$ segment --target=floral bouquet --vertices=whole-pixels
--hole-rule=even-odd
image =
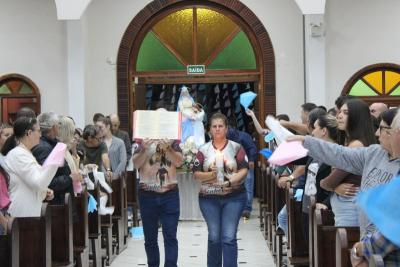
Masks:
[[[196,146],[195,141],[193,136],[191,136],[187,138],[185,142],[180,144],[180,148],[182,149],[183,157],[183,163],[181,167],[183,170],[187,171],[187,172],[192,170],[194,161],[195,161],[198,150]]]

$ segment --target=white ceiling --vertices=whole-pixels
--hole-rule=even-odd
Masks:
[[[295,0],[295,1],[304,15],[313,14],[324,14],[325,10],[325,4],[326,0]]]
[[[79,20],[89,4],[93,0],[55,0],[57,12],[57,16],[58,20]]]

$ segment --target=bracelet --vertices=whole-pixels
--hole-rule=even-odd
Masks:
[[[111,168],[107,168],[106,171],[111,171]]]
[[[289,177],[289,181],[292,182],[296,179],[295,178],[293,174],[292,173]]]

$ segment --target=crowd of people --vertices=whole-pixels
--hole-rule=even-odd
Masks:
[[[180,210],[177,170],[184,161],[180,140],[137,140],[133,145],[128,133],[119,129],[120,123],[117,115],[105,116],[97,112],[93,118],[93,124],[86,125],[83,130],[76,127],[73,118],[49,112],[42,113],[38,117],[31,109],[23,108],[18,113],[13,125],[3,125],[0,132],[0,231],[3,235],[9,217],[39,217],[42,201],[52,204],[62,203],[65,194],[69,192],[73,196],[85,181],[86,174],[96,171],[103,172],[108,182],[124,175],[127,166],[131,161],[138,172],[138,197],[149,267],[160,266],[160,255],[158,243],[158,229],[161,224],[165,251],[165,266],[177,266],[178,256],[177,232]],[[354,266],[364,266],[372,254],[381,254],[387,266],[400,266],[399,232],[394,234],[370,218],[369,213],[358,206],[357,195],[382,185],[391,186],[400,170],[400,108],[390,108],[379,102],[369,106],[362,100],[352,97],[340,96],[335,103],[335,107],[327,111],[325,107],[306,102],[301,106],[300,123],[292,121],[284,114],[275,116],[280,124],[295,134],[287,141],[301,141],[308,152],[307,157],[299,159],[280,169],[279,187],[285,188],[290,181],[290,186],[302,193],[303,231],[307,238],[310,197],[315,196],[318,209],[331,209],[335,216],[335,226],[360,226],[361,240],[353,246],[352,261]],[[198,152],[192,164],[193,175],[201,184],[199,195],[200,210],[207,224],[208,238],[207,267],[237,266],[238,249],[236,236],[241,216],[247,219],[251,216],[254,184],[254,170],[257,160],[257,147],[253,138],[248,133],[235,129],[234,123],[221,113],[215,113],[207,119],[209,125],[205,132],[210,138],[197,137]],[[64,166],[46,165],[45,162],[59,141],[67,145]],[[270,130],[261,126],[253,110],[246,110],[247,115],[252,118],[258,133],[264,137]],[[189,98],[179,109],[186,112],[192,107],[202,118],[207,115]],[[279,227],[287,234],[287,210],[284,206],[278,216]],[[189,121],[184,121],[187,133],[198,128],[198,116],[187,116]],[[157,112],[166,112],[164,108]]]

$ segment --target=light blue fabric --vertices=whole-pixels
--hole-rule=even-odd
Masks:
[[[286,238],[288,235],[288,219],[287,208],[285,204],[278,214],[278,219],[277,217],[278,223],[278,227],[282,229],[284,231]]]
[[[357,197],[357,202],[371,221],[384,236],[396,245],[400,247],[400,204],[400,196],[399,192],[400,186],[400,177],[398,176],[390,182],[386,184],[375,187],[363,192],[360,192]]]
[[[248,109],[248,108],[256,97],[258,95],[251,91],[250,91],[248,92],[247,92],[240,94],[240,103],[244,108],[245,110]]]
[[[250,212],[252,211],[252,207],[254,191],[254,169],[250,168],[248,171],[247,176],[245,180],[245,185],[247,196],[247,201],[245,207],[245,211],[249,211]]]
[[[344,197],[337,194],[333,192],[330,199],[331,206],[335,217],[335,226],[348,227],[355,227],[359,226],[359,213],[358,208],[355,202],[355,197]]]
[[[265,157],[266,159],[270,159],[269,158],[272,154],[273,152],[269,149],[265,148],[259,151],[259,153]]]
[[[272,141],[275,137],[272,131],[268,133],[264,138],[265,142],[268,143]]]
[[[89,213],[93,213],[96,209],[97,211],[97,202],[93,196],[89,193],[88,196],[89,194],[88,205],[88,211]]]

